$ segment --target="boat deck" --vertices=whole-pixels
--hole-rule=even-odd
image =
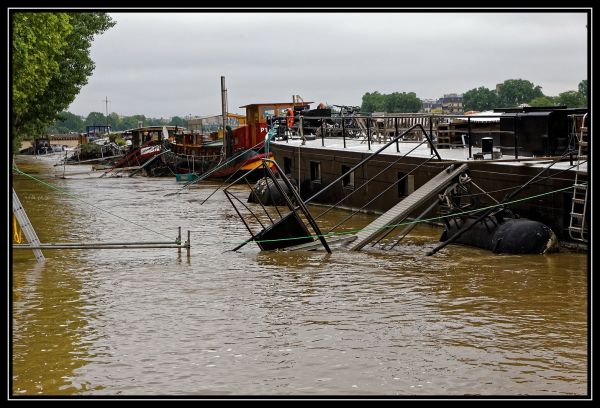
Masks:
[[[385,143],[371,141],[371,149],[369,150],[367,142],[360,139],[345,138],[346,148],[342,138],[328,137],[323,140],[319,138],[308,140],[303,146],[301,138],[292,138],[287,140],[271,141],[270,145],[281,145],[294,146],[303,149],[321,149],[370,153],[374,152],[381,148]],[[513,155],[504,155],[500,158],[492,159],[490,154],[486,154],[483,160],[477,160],[478,163],[486,163],[516,166],[523,166],[543,168],[559,157],[541,157],[519,156],[517,160]],[[379,154],[391,156],[402,156],[410,152],[409,157],[415,157],[430,158],[432,154],[428,142],[416,147],[420,142],[410,141],[398,141],[399,151],[398,153],[395,142]],[[475,153],[481,153],[481,147],[471,146],[472,157],[469,157],[469,147],[445,148],[436,148],[442,160],[455,163],[460,162],[468,163],[474,161]],[[553,168],[559,170],[567,170],[576,164],[576,153],[573,157],[573,165],[567,158],[563,161],[555,164]],[[580,169],[580,173],[587,173],[587,166],[583,165]]]

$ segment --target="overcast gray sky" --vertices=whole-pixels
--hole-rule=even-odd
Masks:
[[[116,22],[115,26],[94,40],[91,51],[96,67],[87,84],[69,108],[70,112],[84,116],[92,111],[105,112],[105,97],[109,99],[108,110],[123,115],[143,114],[152,117],[219,114],[221,110],[220,76],[226,76],[229,112],[244,113],[240,106],[252,103],[290,101],[293,94],[299,94],[305,101],[324,102],[331,104],[359,105],[365,92],[415,92],[420,99],[435,99],[447,93],[460,93],[482,86],[492,89],[506,79],[525,79],[541,86],[544,94],[553,96],[568,90],[576,90],[579,82],[587,77],[587,16],[584,12],[507,12],[503,13],[465,12],[410,13],[405,11],[316,13],[312,12],[269,12],[250,10],[242,12],[215,13],[203,11],[178,13],[159,11],[132,13],[109,13]]]

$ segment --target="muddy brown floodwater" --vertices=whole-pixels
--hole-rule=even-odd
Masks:
[[[441,229],[421,224],[394,251],[260,252],[255,244],[248,244],[237,252],[228,251],[250,235],[221,191],[200,205],[217,184],[205,183],[176,196],[165,196],[183,186],[172,178],[91,178],[82,173],[82,165],[64,169],[71,178],[55,178],[64,171],[49,158],[17,157],[18,168],[61,191],[21,175],[13,176],[13,185],[42,242],[90,242],[175,240],[178,226],[191,231],[191,258],[172,249],[45,250],[46,262],[37,265],[31,251],[15,250],[12,255],[12,395],[183,395],[444,396],[579,396],[588,394],[588,262],[586,253],[561,252],[547,255],[501,255],[451,244],[430,258],[424,255],[438,243]],[[332,225],[347,214],[341,210],[330,212],[321,225]],[[233,189],[246,198],[249,187],[240,185]],[[357,220],[357,226],[366,225],[370,216]]]

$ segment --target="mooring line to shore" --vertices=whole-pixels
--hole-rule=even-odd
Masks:
[[[162,236],[170,239],[172,237],[139,224],[122,217],[95,205],[85,201],[70,193],[51,184],[45,182],[22,171],[15,166],[13,166],[13,170],[22,175],[40,183],[41,184],[47,187],[57,191],[86,204],[94,208],[104,212],[117,218],[132,224],[138,227],[152,232]]]
[[[384,230],[412,224],[427,223],[442,220],[446,218],[474,213],[525,201],[548,195],[557,193],[572,189],[573,185],[564,188],[502,203],[471,210],[464,211],[430,218],[387,225],[378,228],[377,230]],[[74,195],[68,192],[34,177],[20,170],[14,165],[13,170],[50,188],[69,196],[90,206],[122,220],[167,238],[171,238],[169,236],[134,222],[126,219],[78,198]],[[255,242],[263,243],[297,240],[309,238],[316,239],[320,237],[327,238],[339,236],[355,234],[364,231],[371,230],[367,228],[351,230],[340,232],[332,232],[324,234],[265,240],[252,240]],[[243,241],[228,241],[206,242],[201,241],[197,245],[205,245],[239,244]]]

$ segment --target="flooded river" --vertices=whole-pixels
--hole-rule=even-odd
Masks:
[[[63,170],[49,158],[18,157],[18,168],[65,192],[60,192],[24,176],[14,176],[13,185],[42,242],[175,241],[178,226],[191,231],[191,257],[174,249],[45,250],[46,263],[37,264],[30,251],[14,250],[12,262],[12,395],[80,395],[195,396],[214,395],[463,396],[576,396],[588,393],[588,278],[586,253],[564,253],[529,256],[499,255],[451,244],[430,258],[424,254],[435,246],[442,231],[434,226],[419,225],[394,251],[260,252],[253,242],[237,252],[228,251],[250,236],[221,190],[201,205],[217,184],[207,183],[175,196],[164,196],[182,187],[174,178],[92,178],[75,174],[63,180],[52,175]],[[322,225],[333,224],[347,213],[330,213]],[[248,186],[235,186],[240,197],[247,198]],[[366,225],[370,217],[365,215],[356,225]],[[82,172],[82,167],[73,166],[65,171]]]

